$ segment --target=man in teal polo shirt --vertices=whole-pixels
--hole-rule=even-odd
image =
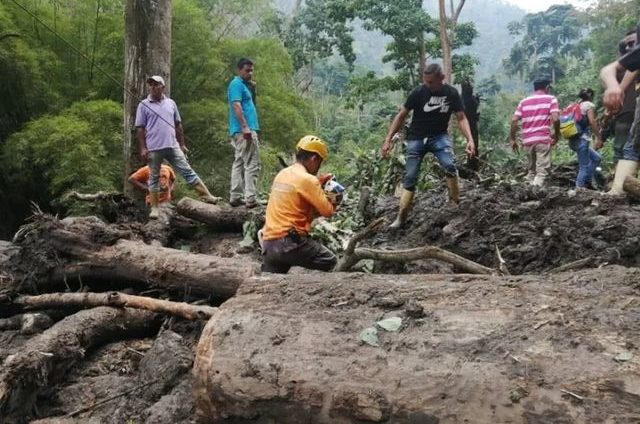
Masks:
[[[229,133],[234,150],[234,161],[232,167],[231,178],[230,205],[235,206],[245,205],[250,208],[257,206],[257,180],[260,167],[258,140],[257,132],[260,130],[254,96],[252,90],[253,62],[243,57],[237,64],[238,74],[230,83],[228,87],[229,117]]]

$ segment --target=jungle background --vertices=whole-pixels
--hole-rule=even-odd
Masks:
[[[391,192],[402,164],[401,151],[390,160],[380,160],[378,150],[390,121],[409,91],[419,84],[417,77],[421,50],[429,61],[439,61],[442,55],[438,26],[437,2],[406,0],[243,0],[174,0],[173,5],[171,97],[177,102],[183,119],[192,165],[216,195],[227,197],[232,155],[227,133],[226,89],[240,57],[250,57],[255,63],[258,106],[263,138],[261,188],[265,196],[278,166],[276,155],[289,156],[297,139],[310,132],[328,140],[332,154],[325,168],[353,191],[366,184],[381,194]],[[123,128],[124,2],[120,0],[7,0],[0,4],[0,199],[0,238],[9,238],[30,213],[32,201],[45,211],[64,215],[79,207],[63,199],[70,190],[87,192],[123,190]],[[532,78],[541,74],[553,76],[553,91],[563,107],[575,100],[580,88],[593,86],[601,115],[599,69],[616,57],[618,40],[637,24],[640,1],[602,0],[584,11],[562,4],[532,15],[499,1],[475,0],[466,3],[453,30],[453,83],[470,82],[480,97],[480,133],[481,171],[507,178],[517,173],[525,158],[508,150],[507,138],[510,118],[518,101],[530,91]],[[554,164],[574,161],[574,155],[563,142],[554,155]],[[605,167],[611,164],[611,142],[604,145]],[[434,182],[425,171],[419,187],[428,189]],[[462,155],[462,141],[457,134],[457,154]]]

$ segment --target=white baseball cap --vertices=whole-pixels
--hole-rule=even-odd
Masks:
[[[147,79],[147,83],[149,83],[153,81],[158,83],[162,85],[163,86],[165,86],[165,82],[163,78],[161,76],[155,75],[153,76],[152,76]]]

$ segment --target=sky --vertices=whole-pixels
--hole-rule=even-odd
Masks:
[[[578,8],[584,8],[588,6],[593,1],[587,0],[504,0],[508,3],[513,4],[523,9],[528,12],[533,13],[539,12],[548,9],[551,5],[558,4],[564,4],[566,3],[571,4]]]

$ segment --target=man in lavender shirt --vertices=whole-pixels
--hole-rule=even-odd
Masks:
[[[201,200],[210,203],[216,203],[221,199],[211,195],[208,189],[189,164],[184,153],[188,151],[186,145],[180,115],[176,103],[164,95],[165,85],[164,79],[160,76],[152,76],[147,79],[149,90],[149,96],[138,104],[135,123],[140,156],[147,161],[150,168],[150,175],[148,185],[151,209],[149,218],[154,219],[158,218],[159,192],[159,175],[162,162],[165,158],[177,172],[185,179],[189,186],[197,192]]]

